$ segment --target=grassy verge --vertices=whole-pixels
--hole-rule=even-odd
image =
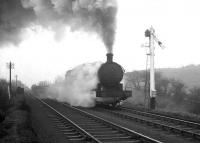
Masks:
[[[30,110],[28,105],[25,102],[24,96],[22,94],[18,94],[13,97],[12,97],[10,101],[10,105],[5,114],[4,119],[0,124],[0,142],[3,143],[28,143],[38,143],[36,135],[33,130],[31,126]]]

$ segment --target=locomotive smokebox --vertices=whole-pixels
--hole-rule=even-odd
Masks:
[[[112,53],[109,53],[105,56],[107,56],[107,61],[108,63],[112,63],[113,61],[113,54]]]
[[[113,61],[113,54],[111,53],[109,53],[105,56],[107,56],[107,62],[106,62],[103,64],[101,66],[98,71],[98,77],[101,84],[105,86],[103,87],[109,87],[119,84],[123,77],[124,72],[122,67],[118,64],[114,62]]]
[[[99,104],[110,105],[114,107],[115,106],[122,101],[126,99],[132,95],[132,92],[129,90],[123,90],[123,86],[122,83],[120,83],[123,78],[124,73],[124,69],[118,63],[114,62],[113,61],[113,55],[112,53],[108,53],[106,54],[107,58],[107,61],[101,65],[98,71],[98,76],[99,82],[97,86],[96,93],[96,103]]]

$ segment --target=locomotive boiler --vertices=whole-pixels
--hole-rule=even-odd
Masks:
[[[115,106],[122,101],[126,99],[132,95],[132,92],[129,90],[124,90],[123,87],[122,83],[120,83],[123,78],[124,73],[124,69],[117,63],[113,62],[113,55],[112,53],[108,53],[107,56],[107,61],[103,64],[101,66],[98,71],[98,73],[99,83],[97,84],[96,93],[96,102],[97,106],[99,104]]]

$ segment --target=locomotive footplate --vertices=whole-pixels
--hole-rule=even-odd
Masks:
[[[124,90],[126,91],[117,91],[119,90],[115,91],[111,90],[113,91],[106,90],[108,91],[96,91],[96,97],[117,97],[126,98],[131,97],[132,91]]]
[[[97,91],[96,94],[96,105],[110,105],[114,107],[122,101],[128,99],[126,98],[131,97],[132,93],[131,91]]]

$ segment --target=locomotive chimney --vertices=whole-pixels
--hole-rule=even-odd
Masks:
[[[113,62],[113,54],[112,53],[108,53],[107,56],[107,62],[109,63]]]

